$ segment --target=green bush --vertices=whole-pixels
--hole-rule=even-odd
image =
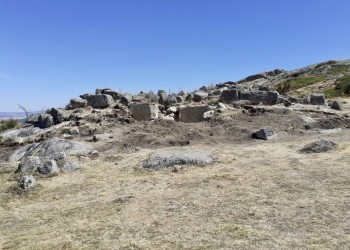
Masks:
[[[336,84],[335,88],[336,90],[340,90],[344,95],[349,95],[350,93],[350,75],[344,75],[344,76],[336,80],[335,84]]]
[[[18,126],[19,126],[19,122],[15,119],[8,119],[4,120],[0,120],[0,132],[2,132],[6,130],[14,128]]]
[[[322,81],[326,78],[323,76],[320,75],[316,76],[309,76],[294,78],[289,79],[277,84],[276,89],[279,93],[284,94],[292,90],[293,90],[305,87]]]
[[[349,69],[349,66],[347,65],[342,65],[340,66],[334,66],[330,69],[327,71],[327,75],[335,75],[339,74],[344,73]]]

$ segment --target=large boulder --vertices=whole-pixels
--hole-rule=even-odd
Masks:
[[[266,105],[274,105],[278,103],[279,96],[278,92],[274,91],[241,91],[239,97],[240,95],[240,100],[248,100],[253,104],[257,104],[262,103]]]
[[[193,101],[198,102],[200,102],[207,99],[208,97],[208,93],[207,93],[203,91],[198,91],[196,92],[195,92],[193,97]]]
[[[113,99],[115,100],[119,100],[121,98],[122,94],[114,90],[110,89],[105,89],[101,91],[101,94],[104,94],[112,96]]]
[[[87,100],[87,105],[90,106],[94,108],[106,108],[110,106],[113,102],[114,101],[112,97],[112,96],[104,94],[99,94],[95,95],[91,95],[86,98]]]
[[[54,125],[54,120],[52,116],[53,115],[47,114],[40,114],[38,118],[38,124],[40,128],[48,128]]]
[[[132,95],[128,94],[123,94],[125,95],[121,96],[120,101],[123,105],[128,106],[132,101]]]
[[[205,121],[203,116],[205,112],[209,111],[209,106],[207,105],[202,105],[198,106],[181,106],[179,109],[178,121],[188,123],[192,123]]]
[[[201,151],[177,150],[163,150],[158,152],[152,153],[147,160],[143,162],[143,167],[146,168],[159,169],[176,166],[177,165],[190,165],[201,166],[213,163],[214,162],[214,158],[210,153]]]
[[[59,172],[59,167],[58,169],[56,161],[51,159],[52,160],[47,160],[43,162],[43,163],[38,166],[37,170],[40,174],[45,175],[51,175]]]
[[[313,105],[325,105],[325,95],[320,93],[315,93],[310,96],[310,104]]]
[[[339,111],[343,110],[341,103],[337,101],[332,101],[330,104],[330,108],[335,110],[339,110]]]
[[[300,152],[305,153],[320,153],[329,151],[335,149],[337,145],[333,142],[328,140],[320,139],[318,140],[313,142],[309,144],[308,144],[301,149]]]
[[[70,100],[70,105],[72,109],[81,108],[85,108],[87,105],[87,101],[86,99],[78,98],[74,98]]]
[[[228,90],[223,90],[221,93],[220,100],[224,103],[231,103],[239,100],[239,93],[237,89],[226,89]]]
[[[41,162],[40,158],[37,156],[32,156],[28,155],[24,157],[19,164],[19,165],[15,173],[32,174],[37,171],[38,167],[40,166]]]
[[[143,121],[148,121],[153,120],[158,118],[158,105],[156,104],[148,104],[144,103],[140,104],[136,103],[133,103],[129,105],[129,107],[132,113],[132,117],[136,120]]]
[[[54,124],[58,124],[61,123],[66,120],[66,116],[64,112],[65,111],[59,110],[61,109],[52,108],[50,112],[50,114],[51,114],[53,118]]]

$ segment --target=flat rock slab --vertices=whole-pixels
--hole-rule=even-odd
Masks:
[[[335,149],[337,145],[334,142],[326,140],[321,139],[304,146],[300,151],[303,153],[320,153],[329,151]]]
[[[60,139],[56,138],[52,138],[44,141],[40,143],[29,145],[24,146],[15,151],[13,155],[9,159],[9,161],[20,161],[23,157],[28,156],[48,157],[51,159],[58,160],[64,154],[68,155],[83,154],[87,154],[91,150],[90,146],[84,143],[76,141]]]
[[[143,167],[148,168],[157,169],[155,170],[171,167],[177,165],[186,165],[203,166],[214,162],[214,157],[210,153],[203,151],[191,151],[181,149],[183,150],[167,150],[156,152],[151,154],[147,160],[143,162]]]

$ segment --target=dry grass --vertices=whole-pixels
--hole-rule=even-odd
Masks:
[[[238,145],[230,145],[200,146],[206,149],[211,149],[217,157],[216,164],[198,169],[194,167],[179,169],[176,173],[170,170],[152,171],[140,169],[140,161],[146,158],[150,151],[146,150],[123,155],[123,159],[116,165],[112,162],[93,161],[86,163],[82,171],[60,175],[39,180],[40,186],[27,194],[21,195],[5,192],[15,183],[10,181],[12,174],[5,171],[0,174],[0,248],[5,249],[347,249],[350,244],[350,191],[349,162],[350,144],[347,139],[350,133],[326,135],[341,144],[337,151],[321,154],[301,154],[297,151],[306,143],[305,138],[287,140],[283,137],[276,141],[267,142],[261,141]]]

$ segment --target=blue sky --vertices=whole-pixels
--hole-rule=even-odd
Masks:
[[[202,86],[230,80],[237,80],[248,75],[277,68],[289,70],[326,60],[350,58],[350,0],[291,0],[287,1],[275,0],[172,0],[19,0],[0,0],[0,111],[19,111],[17,104],[22,105],[33,111],[54,107],[62,107],[72,98],[99,88],[109,87],[118,90],[135,93],[142,91],[163,89],[176,92],[181,89],[192,90]]]

